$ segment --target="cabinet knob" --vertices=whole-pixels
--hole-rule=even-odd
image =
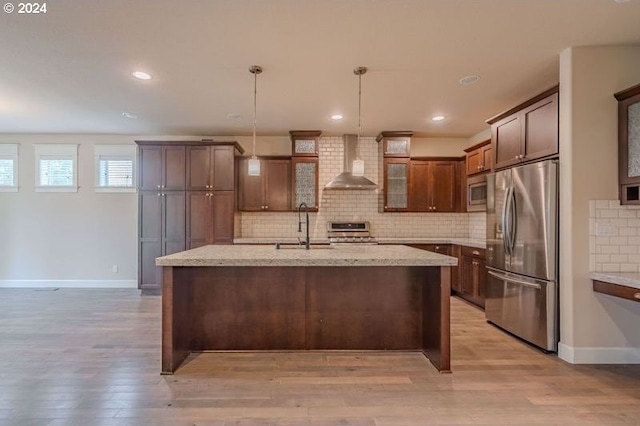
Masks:
[[[157,185],[157,188],[160,189],[161,187],[161,185]]]
[[[163,198],[165,196],[167,195],[164,193],[162,193]]]
[[[633,297],[636,299],[640,300],[640,292],[638,292],[634,294]]]
[[[472,254],[477,256],[480,255],[479,251],[475,250],[471,252],[473,253]]]
[[[157,193],[157,196],[161,196],[161,194],[159,193]]]

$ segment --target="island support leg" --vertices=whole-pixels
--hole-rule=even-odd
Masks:
[[[450,306],[451,284],[451,268],[443,266],[439,268],[431,268],[430,273],[423,286],[423,327],[422,352],[441,373],[451,373],[450,358]]]
[[[191,285],[187,278],[189,273],[188,268],[176,267],[163,267],[162,321],[162,374],[172,374],[182,363],[190,353],[191,331]]]

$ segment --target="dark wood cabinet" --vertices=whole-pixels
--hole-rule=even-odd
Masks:
[[[162,278],[161,272],[162,268],[155,266],[155,259],[158,257],[179,252],[185,250],[185,191],[140,191],[139,196],[139,269],[138,273],[139,279],[139,288],[146,294],[160,294]]]
[[[136,141],[139,147],[139,198],[138,209],[139,219],[138,228],[139,286],[143,294],[160,294],[162,290],[161,268],[155,266],[155,258],[208,244],[231,244],[233,240],[235,201],[235,155],[244,151],[236,142],[203,141]]]
[[[139,190],[185,190],[185,146],[141,145],[139,148]]]
[[[305,156],[318,157],[318,147],[321,131],[315,130],[308,131],[302,130],[289,131],[292,143],[292,156]]]
[[[400,212],[409,210],[409,170],[411,162],[410,158],[383,158],[383,179],[384,185],[383,192],[384,196],[383,203],[383,211],[388,212]]]
[[[233,191],[235,183],[234,174],[234,155],[235,147],[230,145],[223,146],[187,146],[187,190],[196,190]]]
[[[187,249],[191,249],[210,244],[233,244],[233,227],[235,196],[235,192],[231,191],[191,191],[187,193],[186,230],[186,245]]]
[[[493,155],[491,144],[491,140],[487,140],[466,149],[465,148],[466,158],[466,175],[469,176],[481,173],[486,173],[491,171],[493,162],[492,154]]]
[[[457,165],[456,161],[433,161],[411,160],[410,165],[408,199],[409,211],[428,212],[453,212],[458,211],[459,202],[457,179]]]
[[[514,108],[488,120],[487,123],[491,125],[494,167],[498,169],[558,155],[558,85]]]
[[[292,211],[291,191],[292,185],[291,159],[269,159],[261,158],[261,174],[258,176],[250,176],[246,173],[240,173],[239,184],[239,210],[244,211]],[[239,162],[241,171],[247,170],[248,165],[248,158],[242,158]]]
[[[309,207],[309,211],[318,211],[318,192],[319,166],[318,157],[309,157],[292,157],[292,191],[293,209],[297,209],[300,204],[304,202]]]
[[[376,140],[380,144],[382,156],[387,157],[410,157],[410,153],[412,132],[404,131],[383,131],[377,136]]]
[[[640,205],[640,83],[614,95],[618,102],[618,149],[619,161],[618,165],[619,171],[619,197],[621,204],[628,205]]]
[[[471,302],[483,308],[484,308],[486,295],[486,274],[485,249],[481,249],[464,246],[460,248],[460,256],[459,260],[460,270],[460,279],[458,295]]]

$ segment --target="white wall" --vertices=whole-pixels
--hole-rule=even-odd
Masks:
[[[560,357],[570,362],[640,362],[640,304],[594,293],[589,275],[589,200],[617,200],[617,103],[612,94],[640,82],[640,47],[573,47],[562,52],[560,58],[560,248]]]
[[[19,143],[19,193],[0,193],[0,286],[104,286],[137,287],[137,197],[135,193],[95,193],[94,188],[94,144],[134,144],[134,136],[68,135],[0,135],[0,143]],[[80,188],[77,193],[34,193],[35,177],[34,143],[70,143],[79,144],[78,166],[78,183]],[[113,265],[118,265],[118,273],[111,272]]]

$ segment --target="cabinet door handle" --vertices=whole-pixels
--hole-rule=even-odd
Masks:
[[[634,294],[633,297],[636,299],[640,300],[640,292],[638,292]]]

